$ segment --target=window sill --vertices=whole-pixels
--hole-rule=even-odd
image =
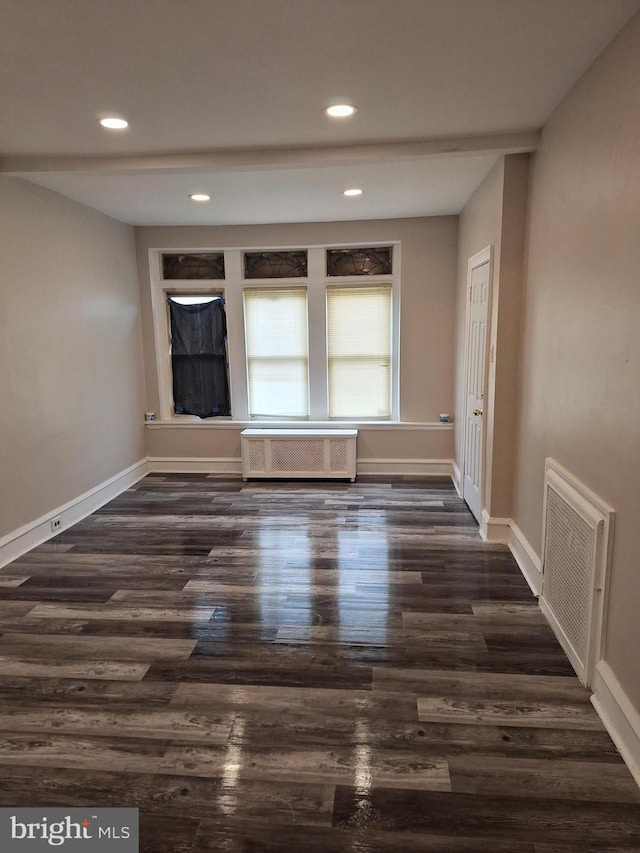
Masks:
[[[330,421],[268,420],[236,420],[229,418],[215,418],[202,420],[197,418],[186,420],[174,418],[151,421],[144,423],[147,429],[206,429],[241,430],[246,428],[269,429],[336,429],[387,430],[391,431],[404,430],[428,431],[437,430],[447,431],[454,428],[454,423],[428,422],[378,421],[356,420],[351,421],[335,420]]]

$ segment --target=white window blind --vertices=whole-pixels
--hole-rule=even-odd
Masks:
[[[307,293],[305,288],[276,289],[272,288],[261,288],[244,290],[244,307],[248,384],[249,416],[306,417],[309,411]]]
[[[391,342],[392,292],[390,284],[361,287],[330,287],[327,291],[328,372],[329,417],[391,417]]]

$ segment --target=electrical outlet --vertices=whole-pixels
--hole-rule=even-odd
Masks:
[[[62,521],[61,517],[59,517],[51,520],[51,530],[54,531],[59,530],[61,527]]]

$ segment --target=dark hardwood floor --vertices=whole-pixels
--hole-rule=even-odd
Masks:
[[[0,806],[139,806],[142,853],[289,851],[293,853],[373,853],[377,851],[471,851],[533,853],[640,851],[640,794],[506,548],[482,544],[474,521],[448,481],[361,478],[355,483],[252,483],[194,475],[151,475],[87,519],[0,571]]]

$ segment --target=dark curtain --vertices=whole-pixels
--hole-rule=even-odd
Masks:
[[[169,298],[172,345],[171,353],[172,364],[174,411],[179,414],[190,414],[205,418],[215,416],[230,415],[230,404],[228,387],[225,344],[226,336],[226,318],[221,298],[202,304],[183,305]]]

